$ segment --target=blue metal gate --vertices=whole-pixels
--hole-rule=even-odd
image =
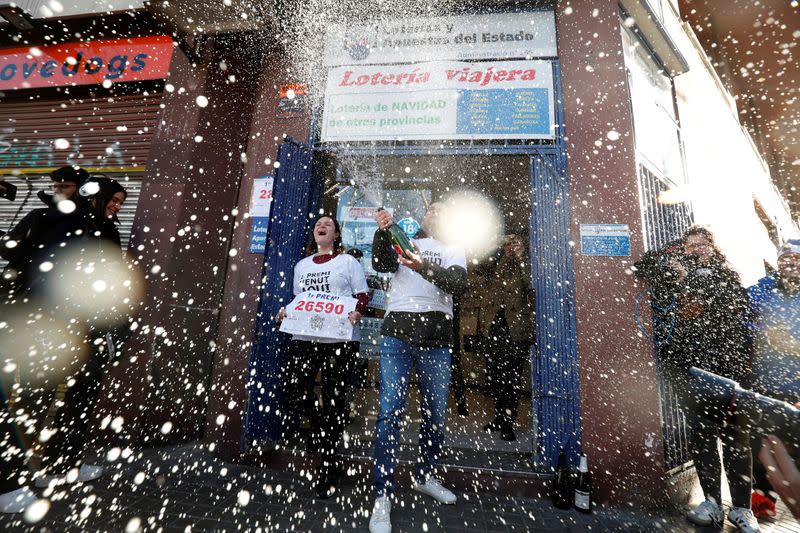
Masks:
[[[532,276],[536,297],[536,319],[538,354],[534,353],[532,369],[533,399],[532,405],[537,407],[538,435],[535,461],[537,465],[551,467],[555,465],[559,448],[564,446],[571,461],[577,461],[581,441],[578,361],[574,296],[574,280],[571,250],[568,244],[570,237],[570,216],[568,198],[568,182],[563,151],[549,154],[537,154],[531,157],[532,204],[531,225]]]
[[[314,177],[312,171],[312,148],[308,145],[288,137],[278,150],[278,161],[273,192],[273,201],[261,282],[260,301],[254,340],[249,366],[248,399],[242,448],[246,449],[250,443],[277,439],[281,434],[283,400],[280,379],[286,356],[287,336],[278,332],[273,320],[280,308],[292,301],[293,266],[302,258],[310,223],[309,215],[316,212],[319,206],[322,186]]]

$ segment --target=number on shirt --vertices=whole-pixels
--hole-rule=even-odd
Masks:
[[[329,314],[333,313],[341,315],[344,310],[344,304],[339,304],[337,305],[331,302],[317,302],[300,300],[295,307],[294,310],[299,311],[303,311]]]

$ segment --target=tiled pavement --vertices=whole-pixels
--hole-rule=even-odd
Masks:
[[[222,462],[200,445],[152,449],[122,457],[116,461],[114,470],[91,485],[72,485],[68,491],[57,490],[52,494],[43,494],[52,502],[49,511],[37,521],[17,515],[0,516],[0,531],[60,532],[65,531],[215,531],[293,532],[298,531],[366,531],[371,502],[363,474],[345,480],[338,496],[325,501],[315,500],[303,472],[278,471]],[[405,489],[400,491],[393,512],[394,532],[513,532],[556,533],[605,531],[622,532],[696,532],[678,513],[662,513],[658,516],[637,509],[599,508],[591,515],[553,509],[547,500],[504,496],[490,493],[461,493],[457,505],[442,506],[423,496]],[[781,521],[763,526],[766,533],[800,532],[800,528],[783,509]],[[729,524],[725,531],[733,531]]]

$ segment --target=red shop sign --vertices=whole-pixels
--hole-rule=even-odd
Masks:
[[[0,50],[0,90],[6,90],[73,85],[102,84],[106,79],[114,83],[162,78],[166,77],[173,51],[173,40],[167,36],[146,37],[78,43],[66,43],[52,46],[19,48]]]

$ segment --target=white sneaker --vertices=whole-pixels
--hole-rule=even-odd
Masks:
[[[85,483],[90,482],[99,478],[103,475],[105,470],[104,467],[97,465],[81,464],[78,477],[78,481]]]
[[[747,533],[757,533],[761,531],[758,522],[750,508],[734,507],[728,512],[728,520],[736,526],[738,530]]]
[[[370,533],[391,533],[392,528],[391,523],[391,502],[388,496],[383,496],[375,499],[373,510],[369,523],[369,529]]]
[[[456,495],[448,489],[443,486],[439,480],[432,478],[428,478],[424,484],[416,483],[412,485],[413,490],[430,496],[439,502],[445,504],[454,504],[457,499]]]
[[[723,509],[712,499],[707,499],[692,510],[688,512],[686,516],[689,521],[697,525],[704,526],[709,526],[713,525],[717,527],[721,527],[724,519]]]
[[[36,494],[27,487],[22,487],[20,488],[0,495],[0,512],[5,513],[19,513],[23,511],[37,500]]]

